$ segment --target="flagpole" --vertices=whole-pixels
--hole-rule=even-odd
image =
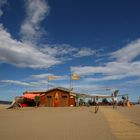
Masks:
[[[72,87],[72,74],[70,74],[70,90]]]
[[[49,89],[49,77],[48,79],[48,91]]]

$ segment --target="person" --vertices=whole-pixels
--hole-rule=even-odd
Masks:
[[[123,104],[123,106],[126,106],[127,102],[127,98],[124,96],[122,96]]]
[[[130,105],[128,94],[126,97],[126,103],[128,108],[130,109],[131,107],[131,103]]]
[[[113,99],[113,109],[117,108],[117,97],[114,96]]]
[[[98,96],[96,96],[95,99],[95,113],[97,113],[99,109],[99,105]]]
[[[117,108],[117,97],[119,93],[119,90],[115,90],[113,94],[112,95],[113,99],[112,97],[113,101],[113,109]]]

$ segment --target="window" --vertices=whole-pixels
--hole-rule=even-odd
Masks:
[[[67,96],[62,96],[62,98],[67,98]]]
[[[48,99],[52,98],[52,96],[47,96]]]

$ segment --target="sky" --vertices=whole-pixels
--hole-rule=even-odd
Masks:
[[[0,0],[0,100],[12,100],[15,96],[22,95],[23,91],[38,90],[47,90],[49,85],[50,88],[61,86],[62,87],[70,88],[70,74],[78,74],[81,78],[78,80],[73,80],[72,83],[73,90],[80,93],[97,94],[111,94],[114,90],[118,89],[121,95],[122,94],[128,93],[131,101],[137,101],[140,95],[139,90],[140,92],[140,7],[139,9],[140,1],[138,0],[91,0],[13,0]],[[47,77],[51,75],[57,78],[48,82]]]

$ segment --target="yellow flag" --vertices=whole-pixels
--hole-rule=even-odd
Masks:
[[[72,80],[79,80],[80,78],[81,77],[77,74],[72,74],[71,77]]]
[[[48,76],[48,80],[52,80],[56,79],[56,76],[50,76],[52,75]]]

